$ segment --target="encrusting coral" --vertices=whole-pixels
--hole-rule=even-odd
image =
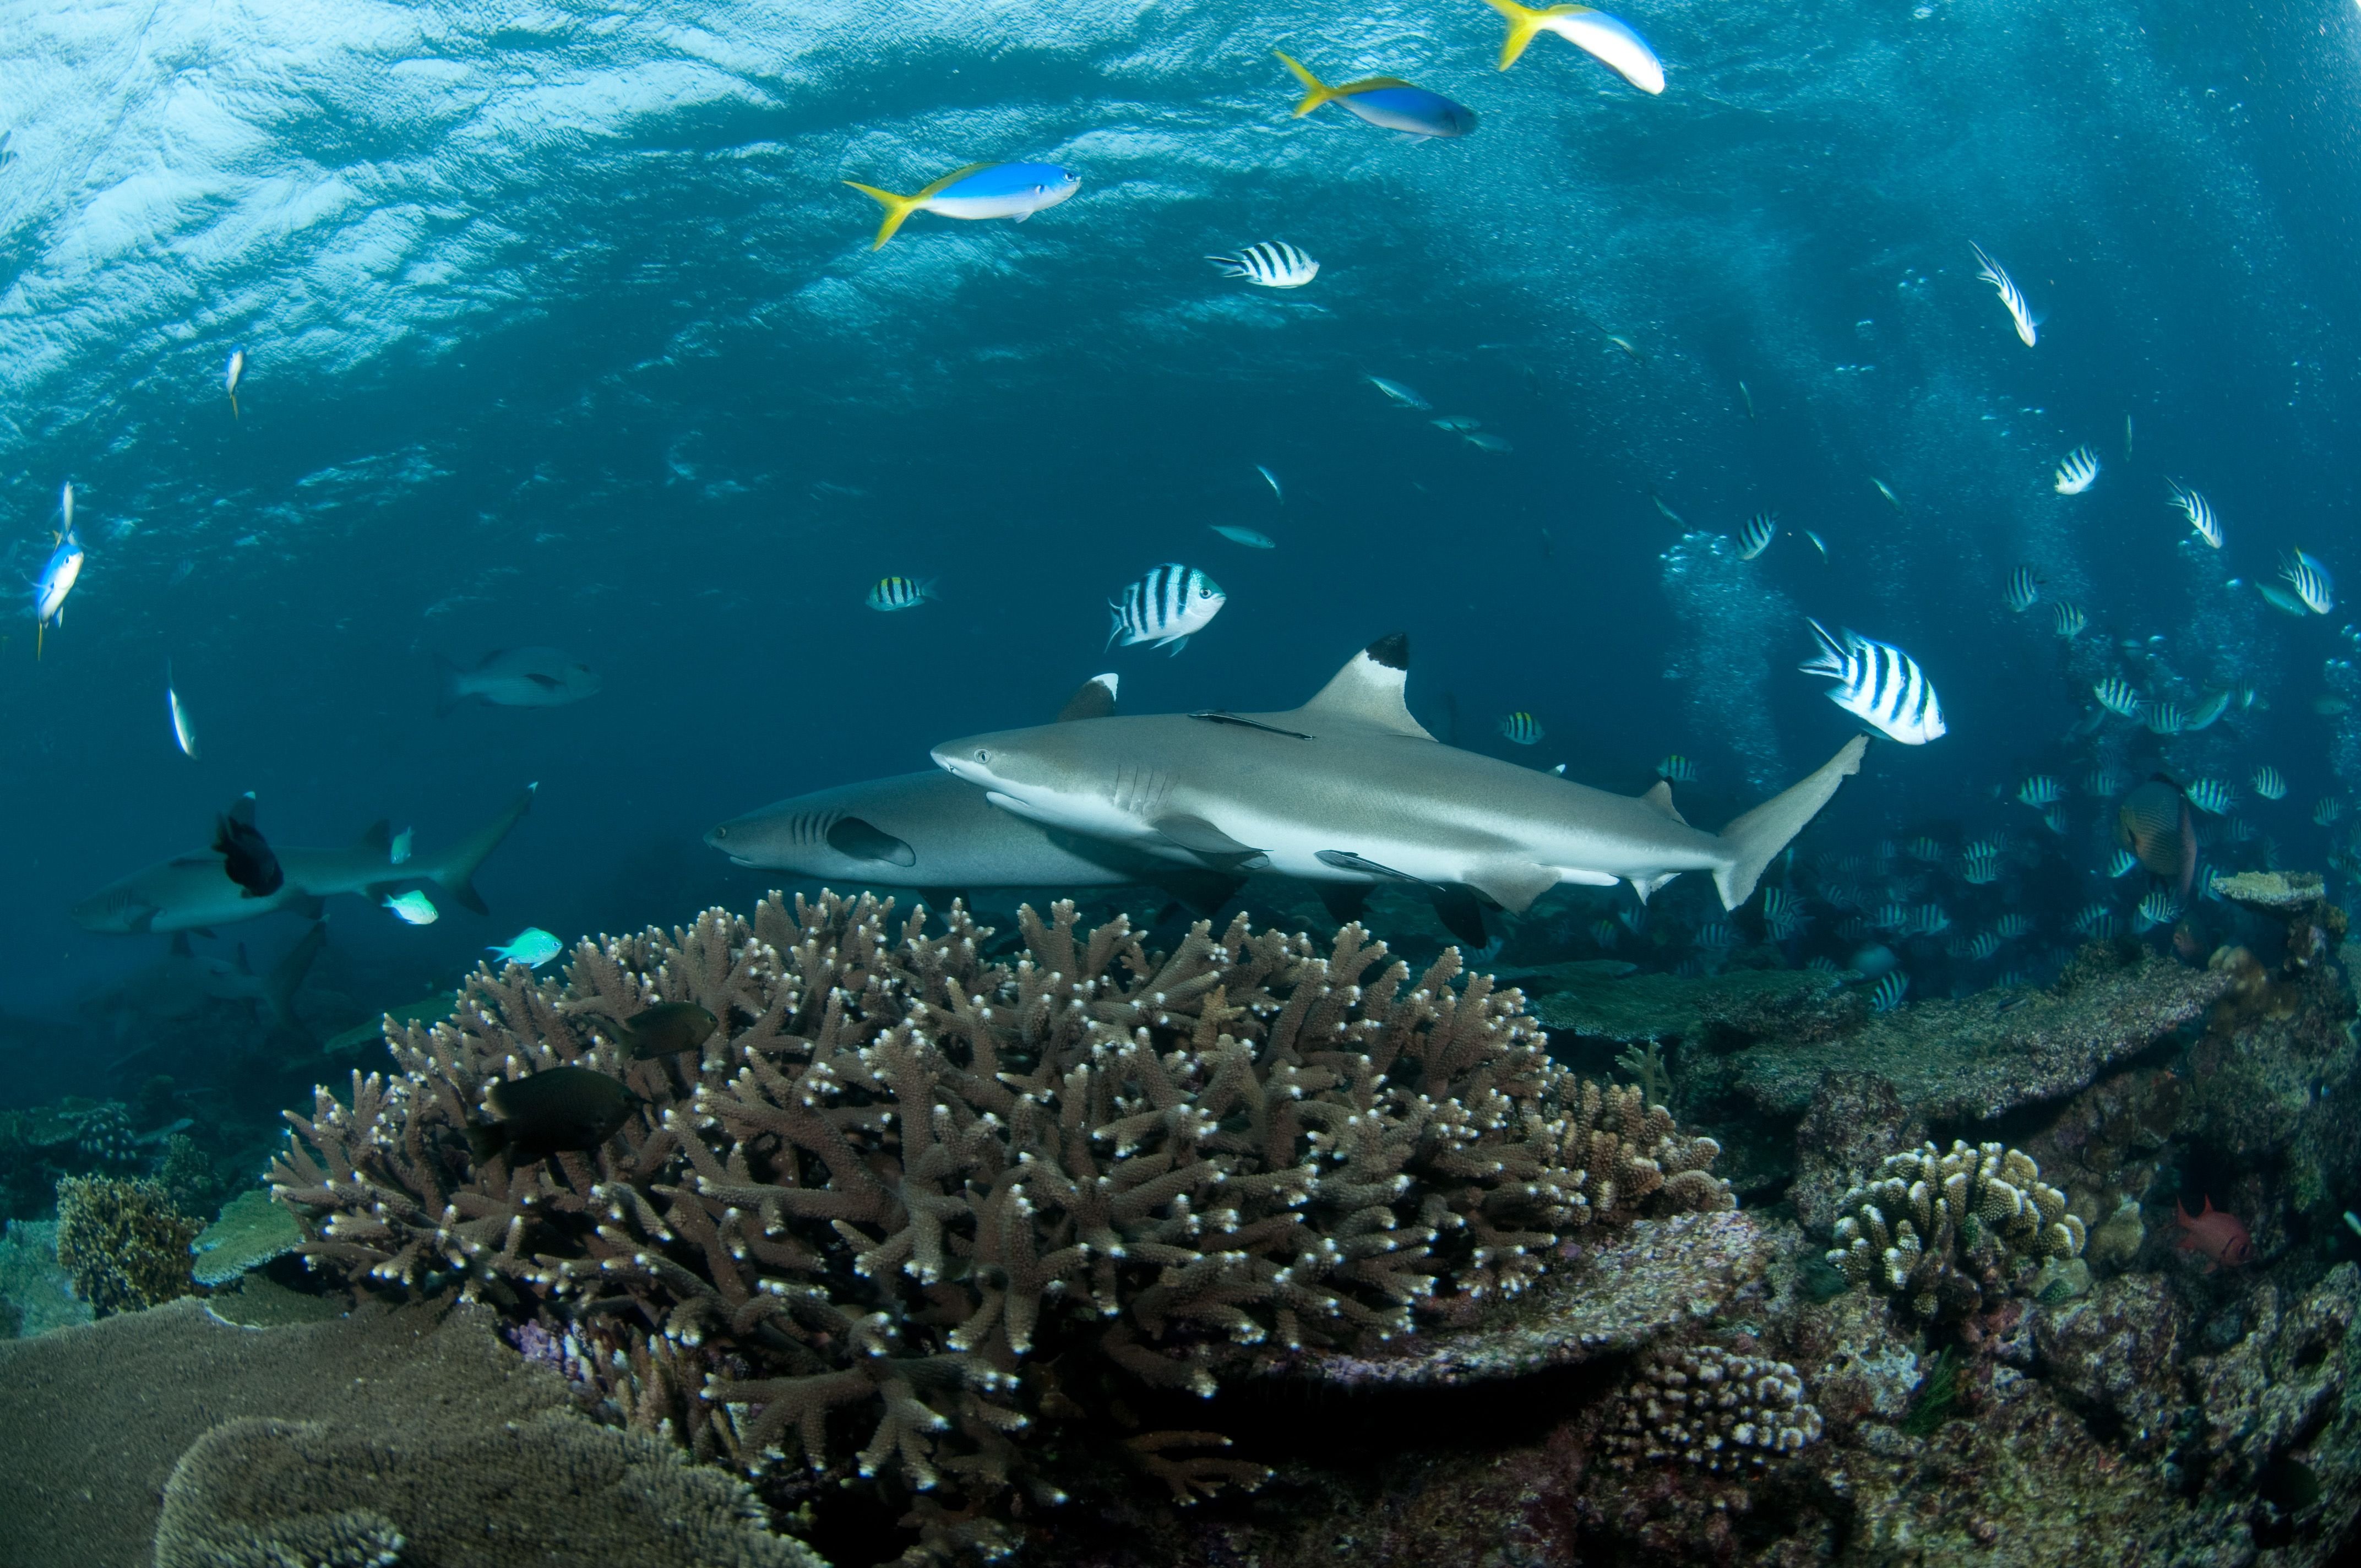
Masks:
[[[193,1292],[190,1245],[203,1226],[174,1207],[162,1185],[155,1180],[68,1177],[58,1183],[57,1260],[72,1279],[76,1294],[90,1302],[96,1315],[144,1310]]]
[[[1151,1386],[1205,1393],[1254,1355],[1340,1347],[1373,1354],[1411,1331],[1425,1301],[1512,1294],[1542,1277],[1565,1237],[1641,1218],[1732,1207],[1710,1140],[1687,1138],[1635,1091],[1583,1083],[1549,1061],[1519,999],[1444,955],[1418,979],[1353,924],[1322,951],[1303,937],[1199,924],[1170,955],[1150,955],[1123,919],[1082,933],[1071,904],[1019,914],[1027,951],[1008,965],[981,956],[989,933],[955,905],[940,930],[879,900],[771,896],[749,920],[711,910],[687,927],[579,943],[561,982],[513,966],[472,976],[450,1022],[388,1030],[401,1075],[355,1077],[349,1107],[323,1089],[270,1179],[313,1229],[313,1259],[372,1289],[441,1286],[568,1322],[588,1345],[598,1388],[636,1425],[755,1472],[792,1453],[817,1467],[856,1445],[860,1468],[962,1500],[921,1504],[931,1548],[998,1539],[979,1513],[1013,1486],[1054,1502],[1056,1486],[1026,1472],[1016,1438],[1089,1380],[1068,1376],[1077,1354]],[[569,1064],[617,1077],[640,1100],[617,1134],[591,1151],[474,1165],[465,1135],[494,1082]],[[1186,1497],[1261,1478],[1259,1465],[1170,1451],[1221,1444],[1219,1434],[1170,1431],[1131,1441],[1134,1463]],[[696,1003],[722,1022],[697,1054],[636,1059],[617,1025],[658,1003]],[[1051,1397],[1031,1371],[1058,1359]]]
[[[1713,1472],[1743,1471],[1798,1452],[1822,1435],[1822,1417],[1805,1398],[1805,1386],[1793,1365],[1708,1345],[1652,1353],[1621,1396],[1619,1414],[1604,1439],[1616,1469],[1628,1471],[1640,1462],[1681,1461]]]
[[[1904,1297],[1921,1318],[1951,1315],[1982,1306],[1988,1292],[2004,1292],[2021,1267],[2048,1258],[2079,1258],[2086,1240],[2082,1222],[2068,1212],[2066,1194],[2041,1181],[2037,1165],[2022,1152],[1992,1141],[1976,1146],[1956,1140],[1947,1154],[1931,1142],[1885,1158],[1879,1178],[1845,1194],[1827,1259],[1849,1278]]]

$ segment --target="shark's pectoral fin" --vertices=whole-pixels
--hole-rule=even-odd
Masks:
[[[1484,947],[1489,942],[1481,909],[1477,898],[1466,887],[1435,886],[1429,891],[1432,905],[1438,919],[1458,940],[1477,948]]]
[[[1322,881],[1316,884],[1318,894],[1330,917],[1341,925],[1359,920],[1363,913],[1371,884],[1364,883],[1351,883]]]
[[[1191,815],[1176,813],[1161,816],[1151,820],[1148,825],[1172,843],[1201,855],[1241,860],[1262,856],[1264,851],[1237,840],[1204,818]]]
[[[862,818],[848,816],[831,824],[825,836],[830,847],[851,859],[881,861],[905,867],[915,865],[917,858],[914,849],[906,842],[878,828]]]
[[[212,927],[200,926],[186,928],[210,940],[216,938],[216,933]]]
[[[1210,917],[1236,895],[1245,883],[1244,877],[1211,871],[1192,872],[1176,865],[1151,873],[1150,883],[1173,895],[1174,899],[1200,917]]]
[[[1354,872],[1367,875],[1400,881],[1415,881],[1419,879],[1350,851],[1333,850],[1316,850],[1314,858],[1322,863],[1335,869]]]
[[[1669,781],[1660,779],[1657,784],[1643,794],[1640,798],[1642,804],[1661,812],[1675,821],[1686,824],[1686,820],[1675,806]]]
[[[1522,915],[1542,894],[1556,884],[1560,879],[1556,870],[1530,861],[1501,861],[1473,868],[1460,879],[1468,887],[1512,913]]]
[[[1669,872],[1654,877],[1631,879],[1631,884],[1641,903],[1644,905],[1651,896],[1680,874],[1676,872]]]

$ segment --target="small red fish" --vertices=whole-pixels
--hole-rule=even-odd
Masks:
[[[2176,1205],[2179,1223],[2183,1233],[2176,1244],[2177,1249],[2195,1251],[2207,1260],[2203,1272],[2213,1273],[2216,1266],[2237,1266],[2251,1261],[2254,1247],[2246,1225],[2235,1216],[2213,1210],[2207,1195],[2202,1214],[2192,1218],[2178,1201]]]

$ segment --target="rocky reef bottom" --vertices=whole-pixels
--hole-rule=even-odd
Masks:
[[[19,1221],[0,1253],[27,1338],[0,1345],[0,1563],[170,1568],[300,1563],[492,1568],[516,1563],[1219,1565],[1918,1564],[2331,1565],[2361,1555],[2361,1066],[2342,914],[2300,888],[2235,889],[2235,938],[2202,963],[2096,943],[2053,986],[1872,1011],[1858,989],[1797,971],[1628,977],[1594,963],[1506,973],[1494,999],[1451,972],[1379,981],[1379,949],[1202,938],[1188,1003],[1170,967],[1123,970],[1115,938],[1032,925],[1016,978],[862,905],[668,933],[585,955],[568,985],[485,976],[445,1036],[412,1024],[394,1042],[409,1076],[320,1103],[317,1163],[282,1180],[280,1207],[234,1202],[181,1277],[151,1283],[157,1248],[79,1263],[71,1278],[110,1315],[78,1322],[55,1258],[139,1193],[78,1189],[63,1226]],[[677,1103],[596,1157],[479,1167],[429,1099],[526,1036],[538,1064],[621,1073],[643,1102]],[[584,1018],[625,1017],[661,984],[724,1019],[702,1062],[620,1065]],[[1337,1312],[1397,1283],[1409,1332],[1293,1329],[1274,1305],[1317,1250],[1360,1251],[1392,1272],[1328,1277]],[[993,1085],[1079,1085],[1097,1070],[1110,1139],[1023,1144],[1032,1102]],[[1093,1158],[1137,1201],[1087,1244],[1039,1170]],[[941,1217],[926,1272],[895,1265],[890,1237],[922,1205]],[[1313,1151],[1298,1178],[1259,1118],[1301,1104]],[[1644,1201],[1651,1149],[1688,1175],[1683,1201]],[[1222,1217],[1221,1192],[1257,1181],[1278,1196],[1268,1214]],[[831,1223],[856,1165],[894,1194]],[[1358,1126],[1385,1149],[1322,1168],[1323,1140]],[[1070,1021],[1068,1056],[1030,1044],[1028,1017]],[[1037,1292],[1022,1335],[1001,1329],[1026,1269]],[[830,1103],[845,1142],[815,1157],[827,1130],[792,1116]],[[709,1144],[681,1175],[679,1134],[703,1113]],[[933,1104],[934,1153],[894,1131]]]

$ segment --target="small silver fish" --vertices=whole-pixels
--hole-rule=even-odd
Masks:
[[[1257,470],[1265,479],[1280,503],[1284,504],[1283,490],[1279,480],[1270,468],[1262,465],[1256,465]]]
[[[1828,559],[1829,553],[1826,542],[1815,532],[1807,530],[1802,532],[1804,537],[1812,543],[1824,562]]]
[[[1207,525],[1213,532],[1235,543],[1257,549],[1275,549],[1275,542],[1257,531],[1237,525]]]
[[[247,364],[247,356],[242,345],[233,347],[225,367],[224,379],[225,392],[232,406],[234,418],[240,417],[236,397],[237,390]]]
[[[1879,492],[1899,513],[1905,510],[1904,504],[1894,491],[1881,478],[1872,476],[1870,481]]]
[[[186,707],[177,694],[170,664],[168,660],[167,674],[168,710],[176,743],[180,751],[191,760],[200,760],[201,755],[192,723]]]
[[[412,889],[396,895],[383,897],[381,904],[405,923],[414,926],[433,925],[439,917],[439,912],[423,890]]]
[[[1756,412],[1754,403],[1748,387],[1744,381],[1741,380],[1737,384],[1741,396],[1749,422],[1756,421]]]
[[[1364,378],[1396,404],[1422,411],[1431,410],[1431,406],[1421,395],[1404,384],[1384,378],[1372,375]]]
[[[1505,438],[1488,433],[1477,431],[1463,433],[1462,439],[1469,444],[1488,453],[1505,454],[1513,451],[1512,444]]]
[[[1657,491],[1650,489],[1650,497],[1657,510],[1664,517],[1677,525],[1686,528],[1685,520],[1668,505]]]
[[[1462,433],[1480,428],[1481,421],[1472,416],[1460,415],[1444,415],[1428,422],[1436,428],[1455,433]]]

